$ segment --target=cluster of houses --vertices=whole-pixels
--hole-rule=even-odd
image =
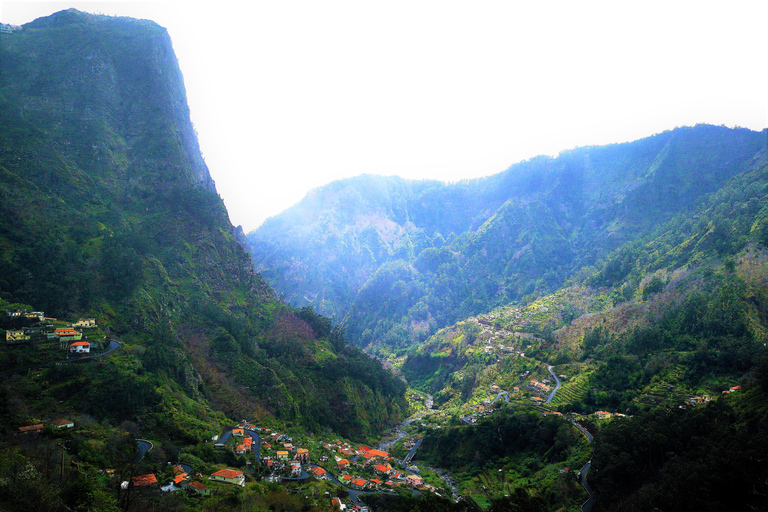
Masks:
[[[181,490],[185,490],[193,494],[205,496],[210,495],[211,491],[210,487],[201,482],[203,475],[199,473],[195,476],[187,473],[187,469],[180,465],[173,467],[174,476],[168,483],[159,489],[168,492]],[[211,481],[219,482],[244,487],[245,485],[245,477],[242,471],[228,468],[224,468],[214,472],[207,478]],[[133,477],[130,483],[133,487],[142,490],[152,490],[158,487],[157,476],[153,473]],[[122,484],[124,489],[130,486],[127,481]]]
[[[275,473],[287,475],[283,478],[299,478],[302,474],[313,477],[318,480],[336,480],[348,488],[369,491],[392,489],[402,485],[407,485],[421,490],[436,491],[434,487],[424,483],[421,477],[396,470],[392,465],[393,458],[387,452],[363,446],[353,448],[350,444],[339,441],[321,443],[321,448],[332,456],[324,455],[319,457],[320,463],[335,464],[338,477],[322,466],[310,466],[309,450],[294,445],[292,438],[277,432],[270,432],[266,429],[258,429],[265,438],[262,442],[263,451],[271,455],[262,456],[262,462]],[[375,476],[364,477],[359,473],[367,473]],[[302,472],[306,467],[306,473]]]
[[[548,386],[546,382],[540,382],[536,380],[532,380],[528,383],[527,388],[532,391],[544,394],[548,394],[551,390],[551,386]]]
[[[31,342],[35,338],[43,338],[49,340],[58,340],[62,349],[66,349],[71,354],[90,354],[91,343],[83,339],[83,331],[76,328],[84,329],[97,328],[95,318],[82,318],[67,327],[56,328],[52,331],[45,331],[46,327],[28,327],[20,329],[12,329],[6,330],[6,344],[18,344]],[[24,318],[40,322],[57,320],[54,318],[47,318],[41,311],[5,310],[6,315],[12,318]]]
[[[436,488],[428,484],[425,484],[420,476],[403,472],[396,469],[391,465],[393,458],[386,452],[362,446],[355,450],[348,446],[339,444],[337,448],[339,455],[334,457],[339,471],[338,480],[347,487],[359,490],[372,490],[393,489],[400,486],[407,485],[419,490],[436,492]],[[372,469],[375,476],[367,479],[356,474],[360,468]]]

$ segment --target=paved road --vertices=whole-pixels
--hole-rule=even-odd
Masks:
[[[580,472],[580,477],[581,483],[589,495],[589,499],[582,505],[581,510],[583,512],[590,512],[591,509],[596,499],[594,493],[590,487],[587,481],[587,474],[591,466],[591,461],[589,461],[582,469]]]
[[[547,366],[547,368],[549,372],[555,380],[556,382],[556,386],[551,392],[544,404],[545,405],[549,404],[554,397],[556,392],[560,387],[561,383],[559,379],[555,374],[553,371],[553,367],[551,366]]]
[[[153,444],[149,441],[138,439],[137,441],[138,449],[137,453],[133,461],[134,464],[138,464],[144,457],[153,447]]]
[[[24,373],[33,370],[69,363],[78,363],[85,362],[108,355],[116,350],[120,347],[120,342],[111,339],[109,347],[105,351],[101,353],[78,358],[67,359],[50,363],[30,367],[22,368],[0,373],[0,375],[9,375],[17,373]]]
[[[593,443],[593,436],[582,426],[576,422],[572,420],[572,424],[584,434],[587,438],[589,442],[589,443]]]
[[[260,438],[257,432],[248,429],[244,429],[244,432],[248,434],[252,437],[253,441],[252,448],[252,452],[255,456],[257,462],[261,464],[260,453]],[[232,437],[232,428],[221,435],[220,439],[215,443],[220,444],[226,444],[228,440]]]
[[[491,403],[495,403],[501,396],[504,396],[506,403],[509,403],[509,399],[508,392],[506,391],[500,391],[497,395],[492,401]]]

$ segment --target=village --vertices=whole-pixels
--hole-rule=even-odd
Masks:
[[[400,429],[398,438],[394,442],[400,459],[386,451],[336,438],[327,439],[260,426],[244,420],[208,440],[217,452],[228,454],[225,463],[195,467],[187,462],[176,461],[157,471],[132,475],[126,480],[113,482],[124,491],[143,494],[164,493],[181,491],[197,497],[225,494],[259,480],[282,485],[290,492],[317,492],[318,484],[323,493],[322,498],[341,510],[369,511],[359,496],[369,493],[433,493],[439,496],[458,498],[458,491],[444,476],[410,462],[420,443],[420,434],[424,429],[441,428],[454,424],[455,416],[444,408],[432,409],[433,397],[411,391],[409,398],[413,406],[423,402],[425,408],[403,426],[415,421],[408,435]],[[587,419],[586,415],[564,414],[549,405],[563,382],[575,381],[566,374],[554,372],[552,367],[528,357],[521,351],[498,346],[504,357],[517,357],[525,369],[503,382],[493,382],[483,390],[478,389],[473,399],[462,406],[464,412],[459,414],[460,424],[473,425],[485,417],[500,411],[504,405],[529,407],[545,415],[562,416],[573,423]],[[65,362],[85,361],[93,355],[93,349],[105,349],[109,342],[94,318],[81,318],[71,323],[46,317],[42,311],[5,310],[6,322],[6,346],[33,352],[45,346],[64,354]],[[64,417],[17,427],[16,434],[22,436],[37,435],[76,428],[75,422]],[[609,421],[625,414],[600,410],[588,415],[596,421]],[[712,401],[711,395],[691,396],[679,407],[689,407]],[[154,447],[152,441],[138,440],[137,462]],[[118,478],[115,468],[102,468],[106,478]],[[721,393],[728,394],[739,391],[741,386],[733,386]],[[559,473],[572,473],[568,467],[562,467]]]
[[[58,342],[58,347],[70,355],[81,355],[90,354],[92,347],[101,344],[90,339],[84,334],[83,329],[98,329],[95,318],[81,318],[76,322],[66,325],[55,318],[45,317],[44,312],[36,311],[27,311],[16,309],[5,310],[5,314],[12,324],[24,324],[24,327],[5,329],[5,337],[7,345],[33,344],[48,341]]]

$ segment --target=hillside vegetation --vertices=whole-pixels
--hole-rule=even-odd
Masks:
[[[173,439],[190,437],[188,421],[197,421],[194,404],[170,425],[162,408],[172,408],[177,393],[205,408],[222,411],[232,418],[277,418],[314,429],[329,428],[345,435],[366,438],[391,425],[404,414],[403,386],[373,360],[345,344],[343,334],[311,310],[295,311],[279,301],[266,282],[254,270],[250,258],[237,239],[243,234],[233,227],[200,153],[188,111],[182,77],[166,30],[151,22],[91,15],[69,10],[27,24],[23,30],[0,37],[0,253],[0,296],[5,304],[20,303],[59,319],[96,318],[105,335],[122,340],[120,354],[98,369],[87,365],[46,371],[49,384],[65,380],[84,383],[57,394],[74,410],[115,424],[142,419],[143,429]],[[2,385],[10,397],[2,411],[5,431],[48,414],[38,401],[29,403],[7,378]],[[2,353],[2,372],[17,369],[21,348]],[[219,418],[207,424],[211,435],[219,428]],[[16,398],[28,404],[28,409],[12,406]]]
[[[297,306],[310,305],[344,324],[350,341],[383,353],[404,354],[408,348],[425,340],[439,328],[515,301],[526,302],[556,290],[584,266],[594,265],[625,244],[646,237],[676,215],[685,214],[733,178],[765,163],[766,133],[702,125],[691,128],[680,128],[631,143],[574,149],[554,158],[540,157],[515,165],[495,176],[452,184],[368,176],[339,181],[313,191],[300,203],[269,220],[248,236],[257,267],[276,290]]]

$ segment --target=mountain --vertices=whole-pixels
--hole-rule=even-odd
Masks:
[[[592,265],[626,243],[645,236],[677,214],[687,211],[730,179],[766,162],[766,132],[701,125],[690,128],[679,128],[630,143],[573,149],[554,158],[540,157],[514,165],[499,175],[452,184],[367,175],[336,182],[313,191],[298,204],[269,220],[247,236],[258,270],[294,306],[311,306],[343,323],[351,343],[402,354],[410,346],[420,343],[439,328],[516,300],[526,301],[555,290],[582,267]]]
[[[465,419],[490,411],[495,414],[474,426],[456,425],[425,431],[421,454],[427,464],[448,468],[456,474],[480,475],[495,486],[492,496],[505,492],[505,480],[493,482],[499,467],[513,467],[520,486],[536,478],[530,492],[549,501],[552,510],[574,489],[555,472],[563,467],[580,467],[591,461],[590,484],[598,497],[594,510],[763,510],[768,504],[764,491],[768,469],[758,455],[768,449],[768,353],[765,348],[768,337],[768,165],[762,164],[729,180],[717,191],[637,240],[626,243],[597,264],[573,275],[565,286],[526,304],[511,304],[443,328],[403,359],[401,369],[412,386],[434,395],[434,404]],[[580,450],[567,436],[578,435],[569,423],[551,420],[563,414],[587,426],[594,437],[591,451]],[[554,387],[547,366],[560,383],[549,404],[543,402]],[[577,492],[573,501],[584,502]]]
[[[189,115],[183,80],[167,31],[153,22],[87,14],[71,9],[25,24],[22,30],[0,35],[0,300],[6,309],[17,303],[59,319],[96,318],[104,334],[121,340],[122,348],[102,365],[75,365],[47,370],[45,400],[30,401],[26,389],[37,384],[19,379],[3,384],[3,431],[49,415],[45,403],[61,403],[65,414],[86,414],[105,424],[139,423],[145,435],[189,445],[217,435],[225,418],[248,418],[332,430],[348,437],[367,438],[394,424],[405,413],[404,385],[369,357],[348,346],[329,321],[310,311],[298,312],[281,302],[254,268],[249,255],[240,243],[203,159]],[[2,372],[23,368],[23,360],[42,362],[28,351],[7,349],[3,353]]]

